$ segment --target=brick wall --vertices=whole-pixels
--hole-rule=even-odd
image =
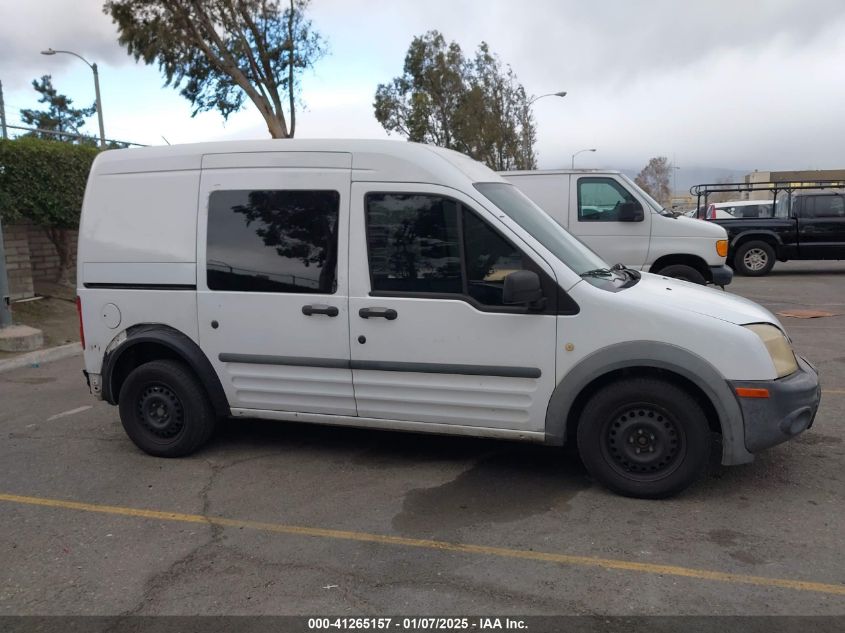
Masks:
[[[3,224],[3,236],[11,300],[15,300],[34,296],[34,282],[39,281],[55,282],[59,269],[59,258],[54,246],[42,228],[26,223],[10,225]],[[77,231],[72,231],[69,238],[73,253],[72,260],[74,264],[70,272],[70,281],[75,282],[75,270]]]
[[[30,259],[29,232],[30,226],[24,225],[3,225],[3,237],[6,259],[6,265],[10,290],[11,301],[34,296],[33,278]]]
[[[55,281],[59,270],[59,257],[53,245],[42,228],[30,225],[28,229],[28,237],[33,280]],[[71,231],[69,236],[70,244],[73,250],[71,259],[72,263],[70,274],[71,281],[75,280],[75,270],[77,235],[78,231]]]

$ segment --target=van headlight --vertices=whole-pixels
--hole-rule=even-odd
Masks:
[[[798,364],[791,346],[790,342],[782,331],[773,325],[769,324],[758,323],[744,326],[759,336],[769,353],[776,370],[778,378],[784,377],[798,370]]]

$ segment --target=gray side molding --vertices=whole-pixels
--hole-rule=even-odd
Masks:
[[[722,431],[723,445],[722,463],[726,465],[748,463],[754,459],[745,447],[743,417],[738,402],[725,378],[705,359],[683,348],[669,344],[650,341],[632,341],[613,345],[598,350],[581,361],[566,374],[554,390],[547,409],[545,429],[547,444],[562,445],[566,440],[567,419],[574,401],[584,388],[594,380],[610,372],[631,367],[649,367],[669,371],[688,379],[699,387],[711,401],[718,416]]]

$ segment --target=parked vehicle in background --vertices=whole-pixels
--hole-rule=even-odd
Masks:
[[[703,220],[758,218],[773,217],[774,213],[773,203],[771,201],[749,200],[733,201],[713,203],[709,204],[705,212]],[[698,217],[698,211],[697,209],[687,213],[692,217]]]
[[[773,209],[773,216],[740,216],[718,217],[712,221],[725,228],[730,240],[728,259],[738,274],[750,276],[763,276],[770,272],[777,261],[802,260],[845,260],[845,190],[830,190],[818,189],[779,193],[773,208],[771,202],[763,209],[763,203],[755,201],[738,209],[758,207],[762,210]]]
[[[627,177],[618,171],[598,170],[544,170],[504,172],[499,174],[515,185],[563,227],[586,244],[608,262],[621,263],[630,268],[650,272],[700,284],[710,283],[722,286],[729,284],[734,273],[726,264],[727,235],[720,227],[690,220],[667,210]]]
[[[296,139],[170,146],[101,152],[94,161],[85,194],[79,236],[77,289],[86,375],[93,394],[117,406],[126,433],[139,448],[156,457],[180,457],[201,448],[222,416],[521,440],[557,446],[573,442],[594,479],[621,494],[661,498],[682,491],[706,471],[715,433],[721,433],[722,464],[747,463],[757,452],[798,435],[812,425],[820,399],[816,370],[795,354],[779,320],[762,306],[730,294],[607,264],[504,179],[463,154],[431,146],[391,141],[311,140]],[[587,182],[613,191],[582,190],[582,214],[644,215],[616,177],[602,176]],[[693,224],[702,243],[724,233],[713,224],[659,216],[680,234]],[[607,202],[617,192],[625,201],[617,207]]]

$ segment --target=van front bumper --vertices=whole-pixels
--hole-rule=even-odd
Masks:
[[[738,397],[744,424],[745,447],[751,454],[786,441],[796,436],[811,427],[819,406],[821,395],[817,371],[803,358],[796,356],[799,366],[798,371],[777,380],[763,381],[729,381],[735,394],[737,388],[768,389],[769,398],[758,398]]]
[[[722,286],[728,285],[731,283],[733,276],[733,271],[728,265],[723,265],[719,266],[709,266],[711,283],[715,285]]]

